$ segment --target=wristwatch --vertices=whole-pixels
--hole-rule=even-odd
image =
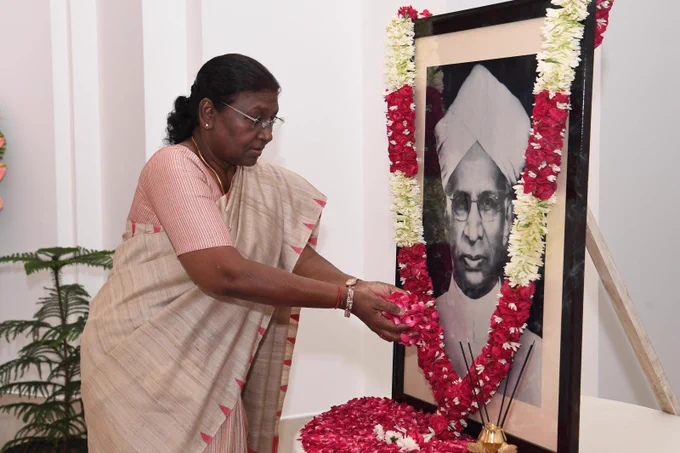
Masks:
[[[345,283],[346,287],[348,288],[346,305],[344,317],[349,318],[351,315],[351,310],[353,305],[354,297],[354,288],[359,280],[356,278],[349,278]]]

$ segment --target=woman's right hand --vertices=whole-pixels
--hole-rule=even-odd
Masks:
[[[358,286],[355,290],[352,312],[360,319],[374,332],[384,340],[394,342],[400,340],[400,334],[409,329],[407,325],[397,325],[383,316],[383,312],[389,313],[396,316],[403,316],[404,312],[400,307],[375,295],[369,288]]]

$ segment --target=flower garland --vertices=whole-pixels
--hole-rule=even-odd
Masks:
[[[423,413],[404,403],[398,403],[388,398],[358,398],[336,407],[317,417],[302,430],[302,446],[307,453],[372,452],[394,452],[417,451],[428,453],[466,453],[466,443],[473,440],[467,437],[465,442],[450,442],[439,439],[438,434],[446,431],[448,423],[434,420],[432,415]]]
[[[413,89],[415,82],[415,69],[414,22],[419,16],[418,12],[410,7],[402,7],[388,25],[386,39],[386,78],[387,92],[385,98],[388,107],[387,114],[387,124],[388,150],[391,163],[390,170],[390,186],[393,199],[392,211],[396,214],[395,232],[398,247],[408,247],[423,242],[422,209],[420,203],[421,189],[415,177],[418,172],[417,154],[415,148],[415,107]],[[430,17],[429,11],[424,10],[419,17]]]
[[[454,436],[459,437],[466,417],[478,409],[474,396],[480,392],[489,399],[494,396],[501,381],[506,377],[520,344],[519,340],[526,326],[545,249],[545,236],[547,232],[547,215],[554,204],[566,123],[569,113],[570,88],[575,76],[575,69],[580,62],[580,47],[589,0],[552,0],[556,8],[548,10],[543,29],[543,45],[538,57],[538,76],[534,91],[536,99],[523,176],[514,188],[517,196],[513,204],[516,217],[510,234],[508,251],[510,260],[505,269],[505,277],[497,307],[491,318],[489,339],[481,354],[474,361],[469,371],[475,369],[480,380],[472,385],[468,379],[461,379],[455,372],[444,350],[443,331],[440,325],[432,296],[432,284],[427,271],[425,249],[420,231],[407,231],[407,223],[397,214],[397,245],[401,247],[398,260],[403,287],[410,295],[394,294],[392,300],[406,310],[406,315],[400,319],[391,318],[398,323],[404,322],[413,329],[402,336],[402,343],[417,346],[419,364],[432,388],[438,406],[437,415],[445,417]],[[399,168],[406,161],[401,157],[413,153],[411,143],[398,135],[412,137],[414,130],[406,119],[397,129],[390,114],[394,107],[411,103],[415,76],[398,71],[388,73],[388,90],[394,90],[385,97],[388,103],[388,135],[390,142],[391,171],[398,174],[399,179],[415,179],[415,173],[409,165],[406,173]],[[396,48],[389,52],[388,65],[394,64],[402,71],[415,71],[414,67],[401,61],[394,61],[396,57],[407,58],[414,54],[413,32],[397,19],[394,28],[405,33],[390,43]],[[419,192],[398,192],[406,183],[391,188],[400,200],[411,198],[408,202],[399,203],[421,211]],[[410,49],[404,49],[404,36],[411,38]],[[400,15],[412,25],[413,14]],[[395,87],[401,80],[410,83],[410,87]]]
[[[614,0],[598,0],[596,16],[596,25],[595,48],[599,47],[602,43],[604,38],[604,34],[608,28],[609,22],[609,18],[610,12],[613,6]]]
[[[415,83],[415,48],[414,19],[431,15],[428,11],[418,12],[410,7],[403,7],[388,25],[386,42],[387,120],[390,164],[390,186],[394,201],[391,209],[395,212],[395,240],[400,250],[397,258],[402,286],[407,293],[394,293],[390,300],[407,311],[403,317],[386,316],[398,324],[403,323],[412,328],[400,337],[404,345],[415,345],[418,350],[418,363],[431,387],[438,406],[435,414],[424,414],[390,400],[371,398],[353,400],[314,419],[302,431],[303,447],[313,453],[336,451],[428,451],[454,452],[463,451],[470,440],[461,433],[467,425],[465,419],[479,408],[475,400],[480,391],[490,400],[509,371],[513,359],[520,346],[520,337],[525,328],[545,247],[548,213],[554,204],[565,132],[570,106],[570,90],[580,58],[580,47],[589,0],[551,0],[557,8],[548,10],[544,25],[542,50],[538,55],[538,75],[534,90],[536,98],[523,175],[514,189],[517,196],[513,203],[516,216],[510,234],[508,251],[510,257],[496,310],[491,318],[488,342],[468,372],[475,369],[479,378],[472,389],[469,379],[458,376],[445,352],[443,330],[438,320],[431,278],[428,273],[422,219],[421,192],[417,181],[418,165],[415,143],[415,108],[413,90]],[[598,0],[596,45],[601,44],[613,1]]]

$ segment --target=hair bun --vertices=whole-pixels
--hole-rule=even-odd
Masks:
[[[175,112],[183,116],[185,115],[190,115],[189,106],[190,108],[190,98],[184,96],[180,96],[176,98],[174,105]]]
[[[190,106],[190,99],[185,96],[178,96],[174,103],[174,110],[167,116],[167,125],[168,143],[175,144],[179,143],[191,136],[193,130],[196,122],[196,118],[193,118]]]

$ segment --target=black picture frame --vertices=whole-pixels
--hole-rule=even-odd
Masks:
[[[588,17],[585,22],[585,33],[581,44],[582,52],[580,64],[576,70],[576,78],[572,86],[571,110],[569,117],[566,180],[566,198],[563,270],[558,419],[557,453],[577,453],[579,449],[579,438],[583,309],[585,268],[587,204],[593,82],[596,2],[591,2]],[[415,22],[415,38],[420,38],[545,17],[547,9],[552,6],[549,0],[516,0],[503,3],[420,19]],[[395,345],[393,353],[393,371],[392,398],[427,412],[435,412],[436,406],[404,393],[404,370],[405,348],[401,345]],[[548,449],[509,435],[509,443],[516,445],[522,453],[549,453]],[[471,420],[465,433],[475,437],[479,434],[482,425]],[[400,285],[399,268],[395,274],[396,285]]]

